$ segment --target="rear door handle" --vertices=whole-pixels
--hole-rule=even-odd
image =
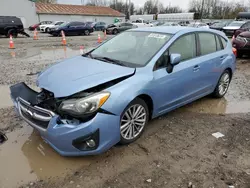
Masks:
[[[199,65],[195,65],[193,69],[194,73],[195,72],[199,71],[200,67]]]
[[[222,56],[221,55],[220,60],[224,60],[226,57],[227,56]]]

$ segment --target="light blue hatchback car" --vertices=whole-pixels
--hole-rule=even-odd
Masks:
[[[36,92],[29,88],[24,82],[11,86],[11,97],[20,116],[40,133],[43,139],[48,143],[60,154],[64,156],[75,156],[100,154],[118,143],[127,144],[135,141],[140,137],[147,125],[149,120],[210,94],[218,98],[223,97],[227,91],[235,69],[236,58],[229,40],[222,32],[213,30],[181,27],[155,27],[135,29],[122,33],[82,56],[78,56],[53,65],[38,76],[37,85],[42,91]]]

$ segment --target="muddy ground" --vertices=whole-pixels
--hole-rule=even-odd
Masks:
[[[250,59],[244,58],[237,61],[237,69],[228,93],[225,98],[219,100],[207,97],[181,108],[150,122],[142,137],[134,143],[128,146],[115,146],[103,155],[74,158],[61,157],[45,143],[41,139],[37,132],[16,116],[9,95],[8,87],[12,84],[23,81],[35,89],[36,74],[48,66],[59,61],[79,54],[79,48],[82,44],[86,50],[97,45],[97,32],[88,37],[67,37],[68,46],[65,48],[61,46],[61,39],[56,37],[49,37],[45,35],[39,35],[39,40],[35,42],[31,39],[21,38],[15,39],[16,50],[8,50],[8,39],[0,38],[0,130],[4,131],[10,140],[0,146],[0,188],[30,187],[43,188],[71,188],[82,187],[87,188],[104,187],[108,188],[133,187],[164,187],[168,188],[185,187],[190,183],[197,188],[225,188],[231,185],[241,188],[250,188],[250,182]],[[217,139],[211,135],[218,132],[226,136]]]

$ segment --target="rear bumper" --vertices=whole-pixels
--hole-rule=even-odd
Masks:
[[[13,101],[18,113],[21,117],[24,120],[30,125],[37,130],[38,130],[42,138],[62,156],[75,156],[94,155],[102,153],[106,151],[114,145],[120,141],[120,117],[113,115],[101,113],[97,113],[94,118],[88,121],[83,123],[72,120],[65,120],[61,119],[60,115],[56,114],[45,109],[39,109],[34,105],[36,98],[37,93],[31,89],[23,83],[11,86],[11,97]],[[48,120],[47,126],[43,126],[39,125],[36,121],[30,121],[30,118],[36,118],[37,114],[50,119]],[[97,144],[95,148],[83,148],[80,144],[84,145],[87,139],[90,139],[90,137],[95,137],[96,144]],[[43,110],[47,111],[51,116],[50,118],[45,115],[41,114]],[[23,101],[25,101],[29,104],[23,108]],[[24,116],[24,113],[26,113],[32,117]],[[43,119],[41,116],[38,116],[38,118]],[[78,144],[75,143],[77,140]]]
[[[235,31],[236,30],[223,30],[223,31],[226,35],[227,36],[233,37],[232,36],[234,35]]]
[[[250,41],[242,42],[244,41],[239,41],[236,39],[235,38],[232,42],[233,47],[237,49],[237,50],[241,52],[245,52],[248,53],[246,52],[250,53]]]

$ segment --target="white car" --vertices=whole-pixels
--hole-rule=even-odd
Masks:
[[[151,23],[147,22],[149,21],[144,21],[146,20],[139,18],[141,19],[139,19],[134,22],[132,22],[133,24],[139,27],[152,27],[155,25]]]
[[[205,23],[200,22],[196,22],[194,23],[190,23],[192,24],[188,25],[189,27],[202,28],[209,29],[209,26]]]
[[[45,33],[49,32],[50,28],[57,26],[58,26],[64,23],[63,21],[57,21],[50,24],[46,24],[42,25],[39,26],[40,31]]]

